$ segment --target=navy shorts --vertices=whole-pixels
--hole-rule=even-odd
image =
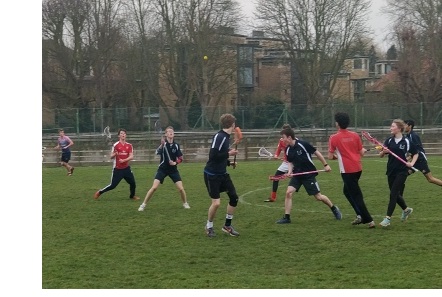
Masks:
[[[428,172],[432,172],[431,171],[426,160],[419,160],[414,164],[413,168],[414,167],[424,174],[424,175],[430,173]],[[413,171],[415,170],[411,169],[409,171],[411,174],[415,172]]]
[[[205,172],[204,173],[204,181],[208,192],[210,197],[214,199],[216,199],[220,198],[220,193],[225,192],[232,193],[236,193],[236,190],[231,179],[229,174],[228,173],[221,175],[210,175]]]
[[[304,186],[309,196],[310,195],[315,195],[320,192],[319,186],[316,180],[316,179],[315,175],[305,175],[303,176],[295,176],[291,178],[289,185],[290,186],[295,187],[297,193],[300,189],[303,185]]]
[[[67,163],[70,161],[71,156],[71,152],[69,151],[67,152],[62,152],[61,157],[61,161]]]
[[[161,169],[158,169],[157,173],[156,171],[155,179],[159,180],[162,185],[163,183],[165,178],[168,176],[171,178],[174,183],[175,183],[182,180],[178,171],[176,171],[168,173],[165,171]]]

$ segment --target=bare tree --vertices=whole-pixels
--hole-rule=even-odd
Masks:
[[[388,12],[394,19],[394,28],[396,40],[398,44],[398,58],[399,62],[397,68],[400,82],[397,86],[407,102],[412,103],[419,103],[423,105],[423,112],[422,119],[433,118],[438,110],[436,104],[442,101],[442,6],[440,0],[398,0],[394,1],[388,1]],[[412,110],[410,108],[409,112],[411,117],[420,118],[420,110],[416,109]]]
[[[370,1],[366,0],[258,0],[256,17],[262,22],[263,29],[282,41],[287,51],[290,55],[293,71],[298,79],[294,86],[294,94],[304,94],[304,96],[291,98],[294,103],[306,103],[314,114],[313,107],[319,104],[332,103],[336,101],[332,96],[339,72],[343,67],[344,61],[348,56],[351,46],[357,37],[365,35],[368,31],[366,24],[367,12],[370,6]]]
[[[125,67],[122,57],[123,50],[127,45],[123,37],[125,20],[121,17],[121,0],[44,0],[43,5],[43,37],[48,39],[47,53],[51,58],[51,65],[58,66],[51,80],[47,80],[44,74],[43,85],[45,90],[55,104],[64,107],[71,106],[81,108],[82,116],[80,123],[84,125],[89,125],[92,117],[88,108],[92,106],[105,107],[130,106],[130,99],[120,74],[120,69]],[[109,115],[108,123],[113,121],[112,115]]]
[[[160,58],[160,81],[167,82],[161,86],[163,99],[162,104],[166,111],[170,112],[169,119],[176,122],[183,129],[188,128],[188,112],[191,105],[196,99],[202,107],[203,113],[208,105],[216,105],[222,96],[232,90],[232,84],[227,83],[235,71],[233,58],[225,59],[232,52],[227,46],[230,42],[226,37],[226,33],[222,28],[234,28],[238,19],[238,7],[236,1],[226,0],[184,0],[180,1],[166,0],[156,0],[155,7],[162,24],[162,29],[160,37],[160,41],[163,47],[158,54]],[[202,118],[203,122],[207,115],[203,114]]]

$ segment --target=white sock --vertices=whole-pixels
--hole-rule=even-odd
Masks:
[[[209,221],[207,221],[206,227],[209,228],[213,228],[213,222]]]

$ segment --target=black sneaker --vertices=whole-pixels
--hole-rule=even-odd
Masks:
[[[291,219],[284,217],[275,222],[278,224],[287,224],[291,223]]]
[[[332,210],[332,211],[336,219],[336,220],[340,220],[342,219],[342,215],[339,208],[336,205],[334,210]]]

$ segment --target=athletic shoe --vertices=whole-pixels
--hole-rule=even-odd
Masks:
[[[372,222],[368,223],[368,228],[371,229],[376,227],[375,222],[374,221],[370,221]]]
[[[341,220],[342,219],[342,215],[339,208],[336,205],[335,207],[332,211],[334,215],[337,220]]]
[[[100,196],[101,195],[99,191],[97,191],[94,195],[94,199],[97,200]]]
[[[190,209],[190,206],[187,202],[183,204],[183,207],[186,209]]]
[[[403,222],[407,220],[409,215],[413,212],[413,208],[409,208],[409,207],[404,211],[402,211],[401,221]]]
[[[144,211],[146,204],[143,203],[139,206],[138,211]]]
[[[208,228],[206,227],[205,229],[206,233],[209,238],[215,237],[215,233],[213,227],[212,228]]]
[[[129,198],[134,201],[140,200],[141,199],[137,196],[133,196],[135,197]]]
[[[391,220],[385,217],[381,223],[379,223],[380,226],[385,227],[389,226],[390,224],[390,222]]]
[[[287,224],[291,223],[291,219],[283,217],[284,218],[282,218],[275,222],[278,224]]]
[[[232,236],[239,236],[239,232],[235,231],[233,227],[234,226],[223,226],[222,229],[222,231],[231,235]]]
[[[362,223],[362,219],[360,215],[357,215],[355,220],[353,220],[351,224],[354,225],[358,225]]]
[[[269,199],[263,201],[266,202],[275,202],[276,200],[277,199],[273,199],[269,198]]]

